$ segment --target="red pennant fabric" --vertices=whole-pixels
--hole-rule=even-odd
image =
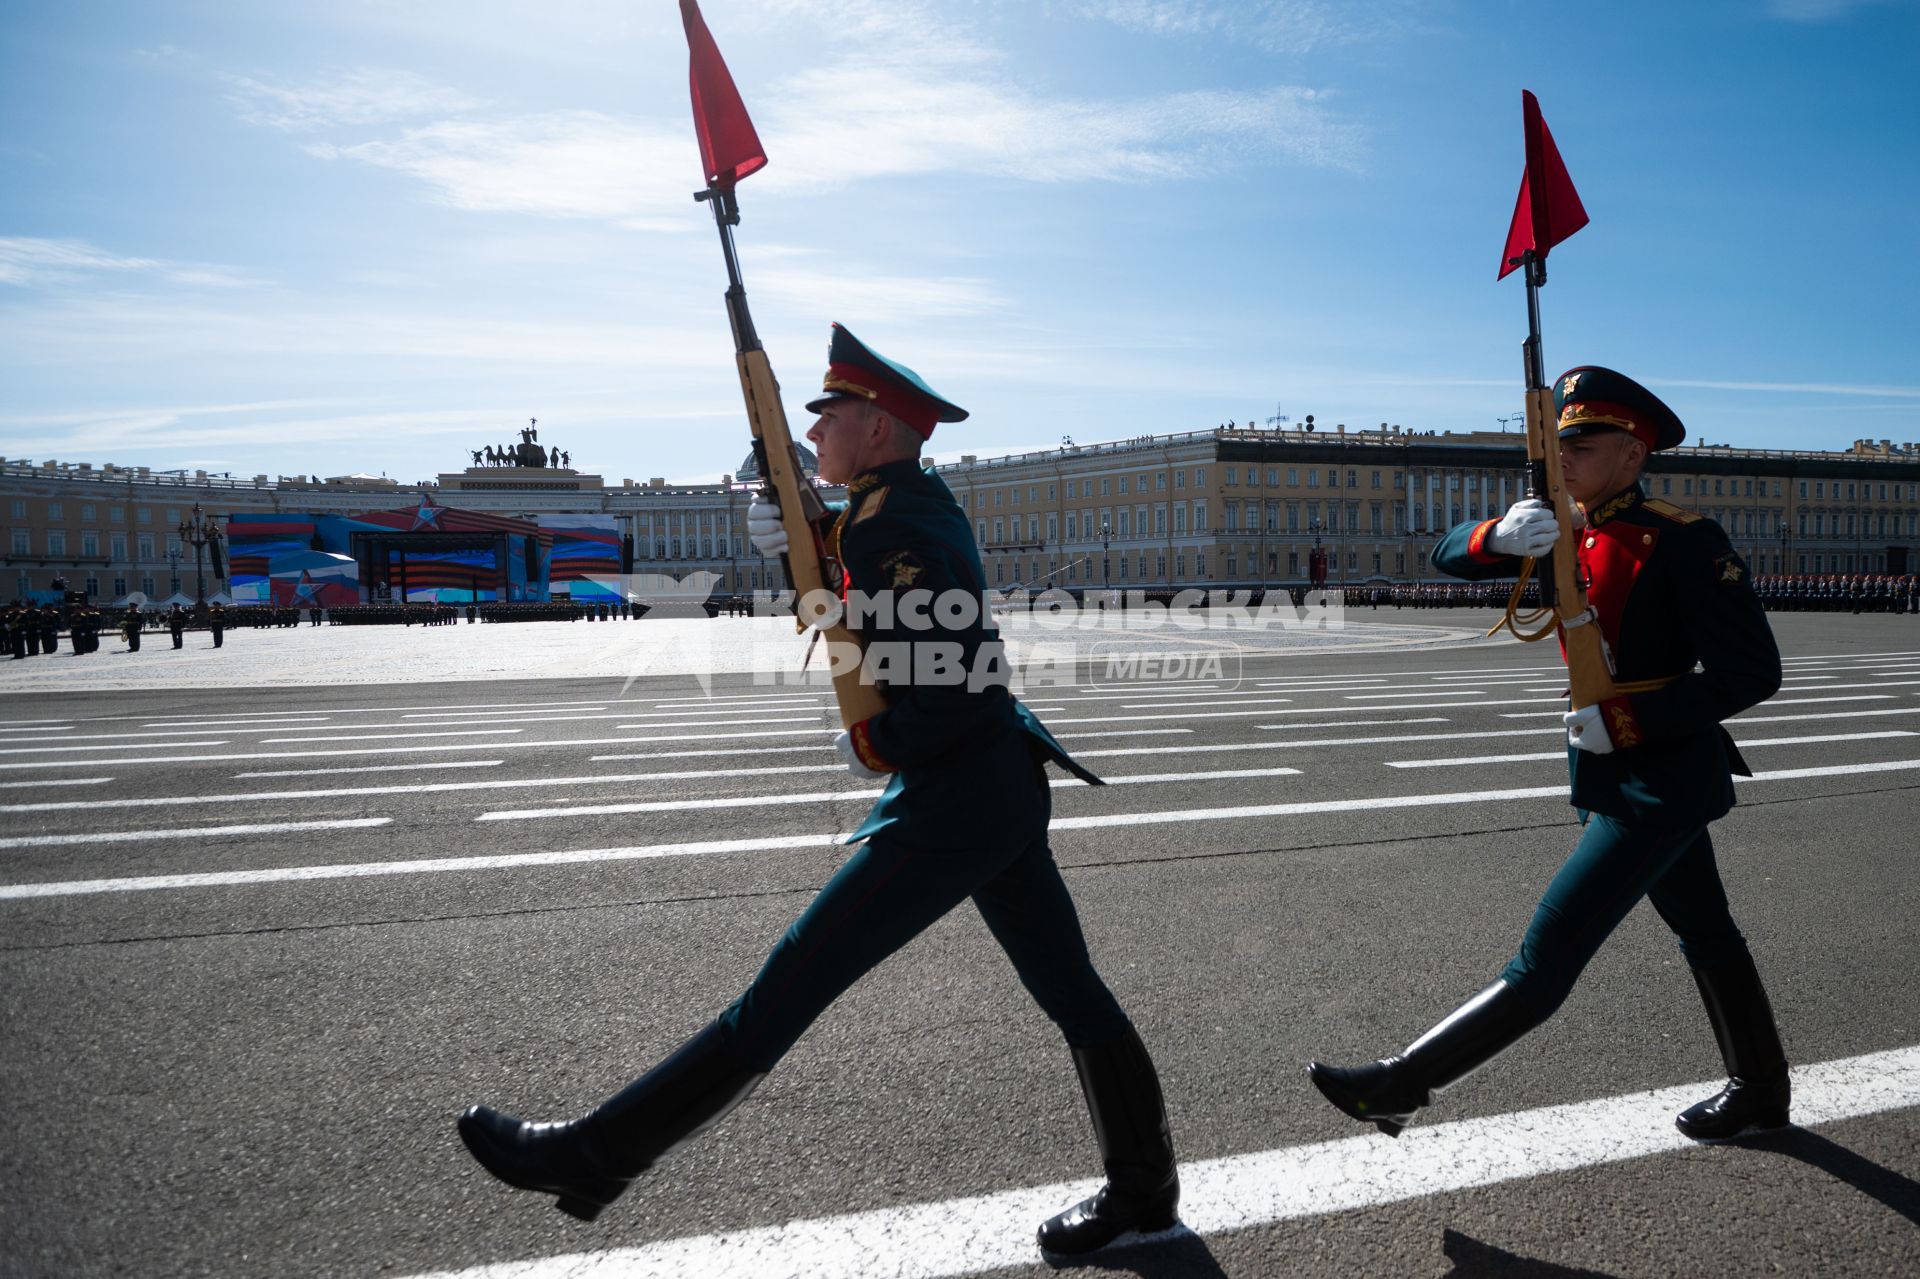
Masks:
[[[728,191],[740,180],[764,167],[768,159],[727,67],[699,9],[697,0],[681,0],[681,10],[690,52],[690,83],[693,115],[706,177],[712,187]]]
[[[1523,124],[1525,135],[1526,166],[1502,256],[1498,278],[1502,279],[1519,265],[1519,258],[1530,249],[1543,261],[1550,249],[1586,225],[1589,220],[1542,115],[1535,95],[1523,89]]]

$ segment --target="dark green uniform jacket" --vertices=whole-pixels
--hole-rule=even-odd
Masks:
[[[1003,842],[1018,827],[1046,823],[1044,809],[1028,803],[1002,805],[1002,796],[1031,795],[1038,761],[1052,760],[1092,784],[1100,780],[1073,760],[1033,713],[1008,692],[1005,652],[986,606],[984,572],[968,518],[941,478],[903,459],[862,474],[850,482],[848,506],[837,513],[826,535],[827,551],[842,563],[850,592],[893,596],[892,616],[875,621],[855,616],[871,662],[882,653],[896,660],[884,685],[889,707],[851,730],[856,751],[869,767],[893,774],[883,793],[848,843],[879,834],[918,846],[958,848]],[[950,612],[934,605],[951,591],[970,596],[974,607]],[[920,603],[927,625],[914,625],[907,613],[917,599]]]
[[[1731,774],[1751,775],[1720,722],[1774,695],[1781,683],[1780,655],[1744,564],[1717,523],[1663,501],[1649,500],[1636,485],[1593,507],[1578,540],[1580,564],[1590,580],[1589,599],[1611,652],[1618,684],[1675,677],[1661,688],[1621,695],[1602,704],[1602,717],[1616,749],[1608,755],[1569,749],[1573,804],[1578,808],[1638,824],[1680,827],[1703,825],[1725,814],[1734,803]],[[1460,524],[1444,537],[1432,556],[1440,570],[1468,580],[1517,576],[1521,560],[1488,552],[1484,544],[1496,521]]]

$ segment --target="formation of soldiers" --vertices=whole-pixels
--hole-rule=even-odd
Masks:
[[[61,631],[69,635],[72,654],[79,656],[99,651],[101,632],[117,630],[126,644],[126,652],[140,652],[142,637],[149,631],[168,630],[175,650],[184,647],[183,634],[190,627],[208,629],[217,648],[222,646],[228,611],[221,603],[187,612],[177,604],[164,611],[131,604],[115,614],[83,600],[65,606],[16,602],[0,613],[0,656],[16,659],[59,653]]]
[[[59,609],[51,604],[38,606],[15,603],[0,614],[0,642],[9,658],[18,659],[57,652],[61,622]]]
[[[1883,575],[1781,575],[1756,577],[1754,587],[1767,611],[1804,611],[1862,613],[1920,613],[1920,576],[1887,574]]]

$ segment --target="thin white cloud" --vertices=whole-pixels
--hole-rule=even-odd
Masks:
[[[763,188],[830,189],[861,181],[937,173],[963,173],[1035,182],[1180,180],[1204,177],[1277,155],[1310,166],[1357,170],[1365,156],[1365,133],[1321,90],[1287,85],[1108,98],[1051,95],[1000,70],[1004,58],[933,7],[903,0],[754,0],[768,20],[804,19],[830,34],[832,53],[767,87],[755,100],[756,122],[774,160],[757,183]],[[403,172],[426,184],[436,200],[463,209],[599,220],[634,229],[691,231],[698,223],[685,215],[693,152],[686,123],[633,120],[581,109],[520,117],[488,115],[449,89],[399,73],[356,69],[291,87],[236,76],[236,100],[249,119],[287,130],[410,122],[395,135],[309,143],[310,154]]]
[[[306,150],[321,158],[353,160],[411,175],[431,187],[437,200],[461,209],[597,219],[649,229],[696,229],[699,221],[688,217],[689,193],[699,180],[691,137],[582,110],[499,121],[444,121],[406,130],[397,138],[349,145],[311,144]]]
[[[364,126],[469,111],[479,104],[465,95],[410,72],[371,67],[332,71],[320,78],[298,85],[239,75],[224,76],[231,89],[228,98],[244,120],[286,131],[309,131],[346,126]]]
[[[1222,171],[1263,153],[1277,152],[1310,165],[1357,169],[1365,148],[1361,130],[1331,114],[1326,96],[1313,90],[1282,86],[1253,91],[1201,91],[1102,101],[1049,98],[987,79],[941,80],[861,62],[803,71],[775,88],[765,139],[779,163],[766,169],[766,184],[830,187],[853,181],[942,172],[961,172],[1031,181],[1145,181],[1194,178]]]
[[[1887,385],[1857,385],[1822,383],[1785,383],[1742,381],[1716,381],[1677,379],[1660,379],[1657,385],[1743,392],[1809,394],[1868,397],[1920,398],[1920,387],[1907,387]]]
[[[258,283],[236,270],[215,265],[178,263],[114,253],[81,240],[28,237],[0,237],[0,284],[24,288],[51,286],[102,274],[150,276],[179,285],[236,289]]]
[[[1394,0],[1362,6],[1323,0],[1234,0],[1233,4],[1210,0],[1085,0],[1068,10],[1078,16],[1104,21],[1126,30],[1154,36],[1225,39],[1275,53],[1300,54],[1322,47],[1393,37],[1407,31],[1421,5],[1418,0]]]
[[[1002,309],[1006,302],[989,281],[967,277],[882,276],[855,270],[816,270],[779,265],[756,270],[752,286],[756,296],[769,296],[823,314],[858,315],[865,320],[880,321],[982,315]]]

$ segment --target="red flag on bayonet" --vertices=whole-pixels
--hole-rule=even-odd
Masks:
[[[1501,261],[1498,279],[1515,270],[1523,253],[1533,249],[1542,261],[1550,249],[1583,227],[1589,220],[1545,123],[1535,95],[1523,89],[1523,120],[1525,136],[1526,166]]]
[[[726,190],[766,165],[767,157],[725,63],[703,19],[696,0],[681,0],[681,10],[690,52],[690,81],[693,115],[707,180],[714,188]]]

